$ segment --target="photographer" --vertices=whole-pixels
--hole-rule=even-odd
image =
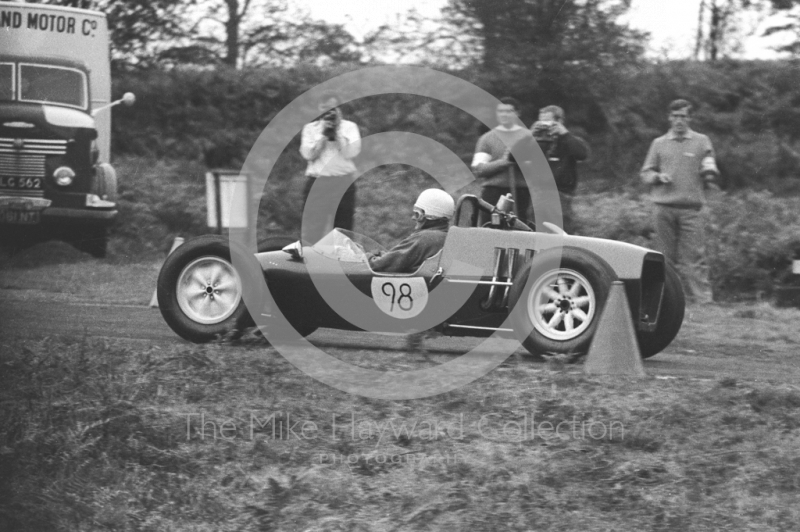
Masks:
[[[327,92],[320,97],[318,108],[322,114],[319,119],[305,125],[302,130],[300,152],[308,164],[305,174],[306,180],[303,192],[303,212],[308,211],[312,221],[302,226],[302,239],[310,243],[315,243],[335,227],[352,230],[356,188],[354,183],[356,168],[352,160],[359,154],[361,147],[361,139],[358,127],[355,123],[342,118],[338,97],[335,93]],[[325,220],[316,218],[331,207],[325,203],[329,197],[341,197],[334,217]],[[307,205],[312,186],[315,194],[320,200],[313,205]],[[342,189],[347,191],[341,196]]]
[[[564,230],[573,235],[575,230],[572,207],[572,202],[578,179],[577,165],[579,161],[585,161],[589,156],[590,150],[585,141],[569,132],[564,123],[564,113],[563,108],[553,105],[540,109],[538,120],[531,127],[532,133],[547,159],[554,177],[560,195]]]

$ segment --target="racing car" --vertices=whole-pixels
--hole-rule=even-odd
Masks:
[[[662,254],[646,248],[612,240],[570,235],[546,221],[540,231],[521,221],[511,212],[491,205],[471,194],[460,198],[442,250],[425,261],[415,272],[402,274],[377,272],[370,268],[367,249],[374,252],[379,245],[363,235],[336,229],[314,245],[305,245],[291,237],[273,237],[260,243],[255,254],[222,235],[205,235],[188,240],[168,256],[160,272],[157,285],[158,305],[167,324],[182,338],[198,343],[211,341],[234,330],[242,330],[256,324],[250,310],[267,320],[265,336],[271,341],[269,324],[283,319],[297,335],[306,337],[319,328],[380,332],[415,332],[432,329],[446,336],[501,337],[517,339],[532,354],[578,354],[587,352],[613,281],[623,282],[642,357],[647,359],[665,349],[679,332],[684,317],[685,299],[678,275]],[[270,297],[260,299],[256,308],[245,302],[251,292],[267,289]]]

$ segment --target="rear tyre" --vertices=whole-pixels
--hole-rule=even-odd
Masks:
[[[168,256],[159,274],[157,285],[157,296],[160,310],[169,327],[183,338],[196,343],[208,342],[235,329],[241,330],[243,324],[249,320],[249,314],[242,297],[244,283],[240,274],[233,266],[231,259],[231,246],[228,238],[220,235],[206,235],[187,241]],[[243,260],[251,260],[257,264],[254,257],[237,248],[232,252],[242,254]]]
[[[509,306],[515,333],[525,348],[532,354],[579,354],[587,351],[608,296],[611,284],[617,277],[610,265],[595,253],[572,247],[563,247],[559,264],[557,250],[546,250],[536,255],[514,278],[509,297]],[[527,281],[532,270],[533,278]]]
[[[665,284],[662,305],[656,330],[651,332],[639,331],[637,335],[642,358],[649,358],[664,350],[676,337],[682,325],[685,311],[685,297],[680,279],[674,267],[667,261],[665,265]]]

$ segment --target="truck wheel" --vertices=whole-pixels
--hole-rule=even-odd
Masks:
[[[657,354],[667,347],[677,335],[682,325],[685,309],[685,297],[680,279],[673,266],[667,261],[665,265],[665,281],[663,301],[656,330],[651,332],[639,331],[637,335],[642,358],[648,358]]]
[[[169,255],[161,269],[157,283],[157,296],[160,310],[166,322],[179,336],[196,343],[208,342],[234,329],[240,329],[250,318],[247,308],[242,298],[243,276],[234,269],[231,258],[232,249],[228,238],[220,235],[205,235],[186,242]],[[252,261],[251,265],[260,272],[260,267],[254,257],[237,248],[233,253],[242,253],[244,261]],[[255,273],[248,271],[250,277]]]
[[[572,247],[563,247],[559,265],[556,250],[540,252],[515,276],[509,296],[509,306],[513,325],[518,338],[526,349],[533,354],[549,353],[570,354],[583,353],[587,351],[609,293],[611,283],[618,279],[610,265],[595,253]],[[534,276],[528,283],[528,278],[532,270]]]
[[[115,202],[117,201],[117,177],[116,172],[110,164],[106,163],[102,163],[95,166],[95,174],[91,189],[94,194],[105,200]]]

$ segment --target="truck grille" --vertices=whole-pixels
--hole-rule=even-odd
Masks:
[[[49,155],[66,155],[67,140],[23,139],[23,148],[15,148],[14,144],[16,139],[8,138],[0,138],[0,178],[5,177],[18,179],[23,178],[38,179],[38,187],[0,187],[0,195],[27,196],[43,196],[42,184],[46,175],[45,164],[45,158]]]

